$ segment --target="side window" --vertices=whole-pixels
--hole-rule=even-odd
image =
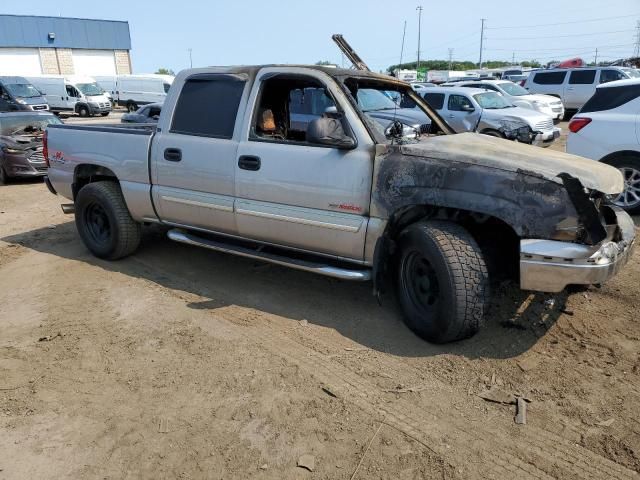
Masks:
[[[601,70],[600,75],[600,79],[599,83],[607,83],[613,81],[621,80],[626,78],[622,72],[618,70]]]
[[[171,132],[180,134],[229,139],[232,138],[240,101],[245,87],[245,81],[230,75],[204,75],[193,77],[187,80],[180,93],[173,117]]]
[[[159,117],[161,113],[161,109],[157,107],[150,107],[149,109],[148,116],[151,118],[155,117]]]
[[[73,86],[67,85],[66,88],[67,95],[71,97],[78,98],[79,96],[78,92],[77,91]]]
[[[445,94],[441,93],[425,93],[423,96],[424,100],[435,110],[441,110],[444,105]]]
[[[263,81],[259,95],[259,101],[254,112],[251,127],[251,138],[256,139],[301,143],[307,141],[307,130],[312,121],[324,116],[331,116],[336,114],[336,103],[323,83],[311,77],[279,75]]]
[[[573,85],[577,84],[584,85],[589,85],[594,83],[596,71],[594,70],[575,70],[571,72],[569,80],[569,84]]]
[[[147,117],[151,116],[150,115],[150,109],[149,107],[145,107],[140,113],[140,115]]]
[[[465,111],[464,108],[469,107],[473,108],[473,107],[470,101],[467,97],[460,95],[456,95],[452,94],[449,98],[448,105],[448,109],[451,111]]]
[[[544,72],[536,73],[533,78],[533,83],[544,85],[559,85],[563,83],[565,79],[566,75],[566,71],[557,71],[555,72]]]

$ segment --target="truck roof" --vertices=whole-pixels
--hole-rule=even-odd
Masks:
[[[408,86],[406,82],[401,81],[396,78],[391,76],[368,71],[342,68],[318,65],[292,64],[267,64],[263,65],[250,65],[228,66],[213,66],[204,68],[188,69],[187,72],[192,73],[225,73],[238,74],[243,73],[253,77],[262,69],[267,68],[301,68],[317,70],[322,72],[334,78],[352,77],[361,78],[365,78],[389,82],[394,82]]]

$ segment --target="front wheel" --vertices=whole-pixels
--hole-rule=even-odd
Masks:
[[[405,322],[416,334],[430,342],[443,343],[467,338],[475,334],[483,324],[489,296],[489,280],[486,265],[479,246],[466,229],[454,223],[443,221],[422,221],[409,226],[400,235],[398,244],[400,253],[397,274],[398,297],[404,313]]]
[[[0,165],[0,185],[5,185],[8,183],[9,177],[6,171],[2,165]]]
[[[105,117],[109,115],[109,112],[105,112],[101,113],[101,116]]]
[[[504,139],[506,138],[505,135],[498,131],[494,130],[486,130],[480,133],[490,136]]]
[[[624,156],[612,160],[606,163],[612,166],[619,169],[623,176],[625,181],[624,190],[620,195],[610,197],[611,203],[622,208],[630,213],[640,213],[640,157],[632,156]]]
[[[78,108],[78,112],[79,116],[84,118],[89,117],[90,113],[90,112],[87,106],[86,106],[83,105]]]
[[[77,229],[83,241],[89,250],[97,257],[112,260],[116,260],[128,256],[136,250],[139,244],[141,236],[141,225],[134,221],[129,212],[118,183],[108,181],[102,181],[88,184],[81,189],[76,198],[75,205],[75,218]]]
[[[135,113],[138,109],[138,108],[137,104],[133,102],[129,102],[126,106],[129,113]]]

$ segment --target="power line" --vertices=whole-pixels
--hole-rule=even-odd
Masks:
[[[579,21],[575,21],[554,23],[533,25],[503,26],[505,27],[490,27],[486,29],[490,30],[513,29],[530,28],[534,28],[550,26],[555,26],[564,25],[585,23],[594,22],[599,22],[605,20],[618,19],[623,18],[627,18],[640,15],[640,13],[630,13],[630,14],[618,16],[592,19]]]
[[[576,34],[560,35],[554,35],[552,36],[544,35],[544,39],[555,38],[564,38],[577,37],[599,35],[603,35],[617,33],[624,33],[635,32],[636,29],[627,30],[621,30],[605,32],[596,32]],[[488,39],[495,40],[536,40],[540,39],[540,35],[535,36],[521,37],[488,37]]]
[[[514,52],[512,51],[521,52],[534,52],[543,53],[555,51],[567,51],[567,46],[562,48],[544,49],[525,49],[503,48],[487,48],[487,50],[492,51],[505,51]],[[624,44],[620,45],[597,45],[598,48],[609,48],[628,47],[635,44]],[[581,46],[577,48],[591,48],[591,52],[596,46],[591,47]]]

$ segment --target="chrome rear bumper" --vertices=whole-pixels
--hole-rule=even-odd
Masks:
[[[623,239],[617,242],[607,241],[595,246],[591,246],[559,241],[526,239],[521,241],[520,266],[520,285],[522,289],[546,292],[560,292],[569,285],[582,285],[601,284],[617,274],[624,266],[632,255],[635,244],[635,227],[630,217],[622,210],[616,208],[616,214]]]

